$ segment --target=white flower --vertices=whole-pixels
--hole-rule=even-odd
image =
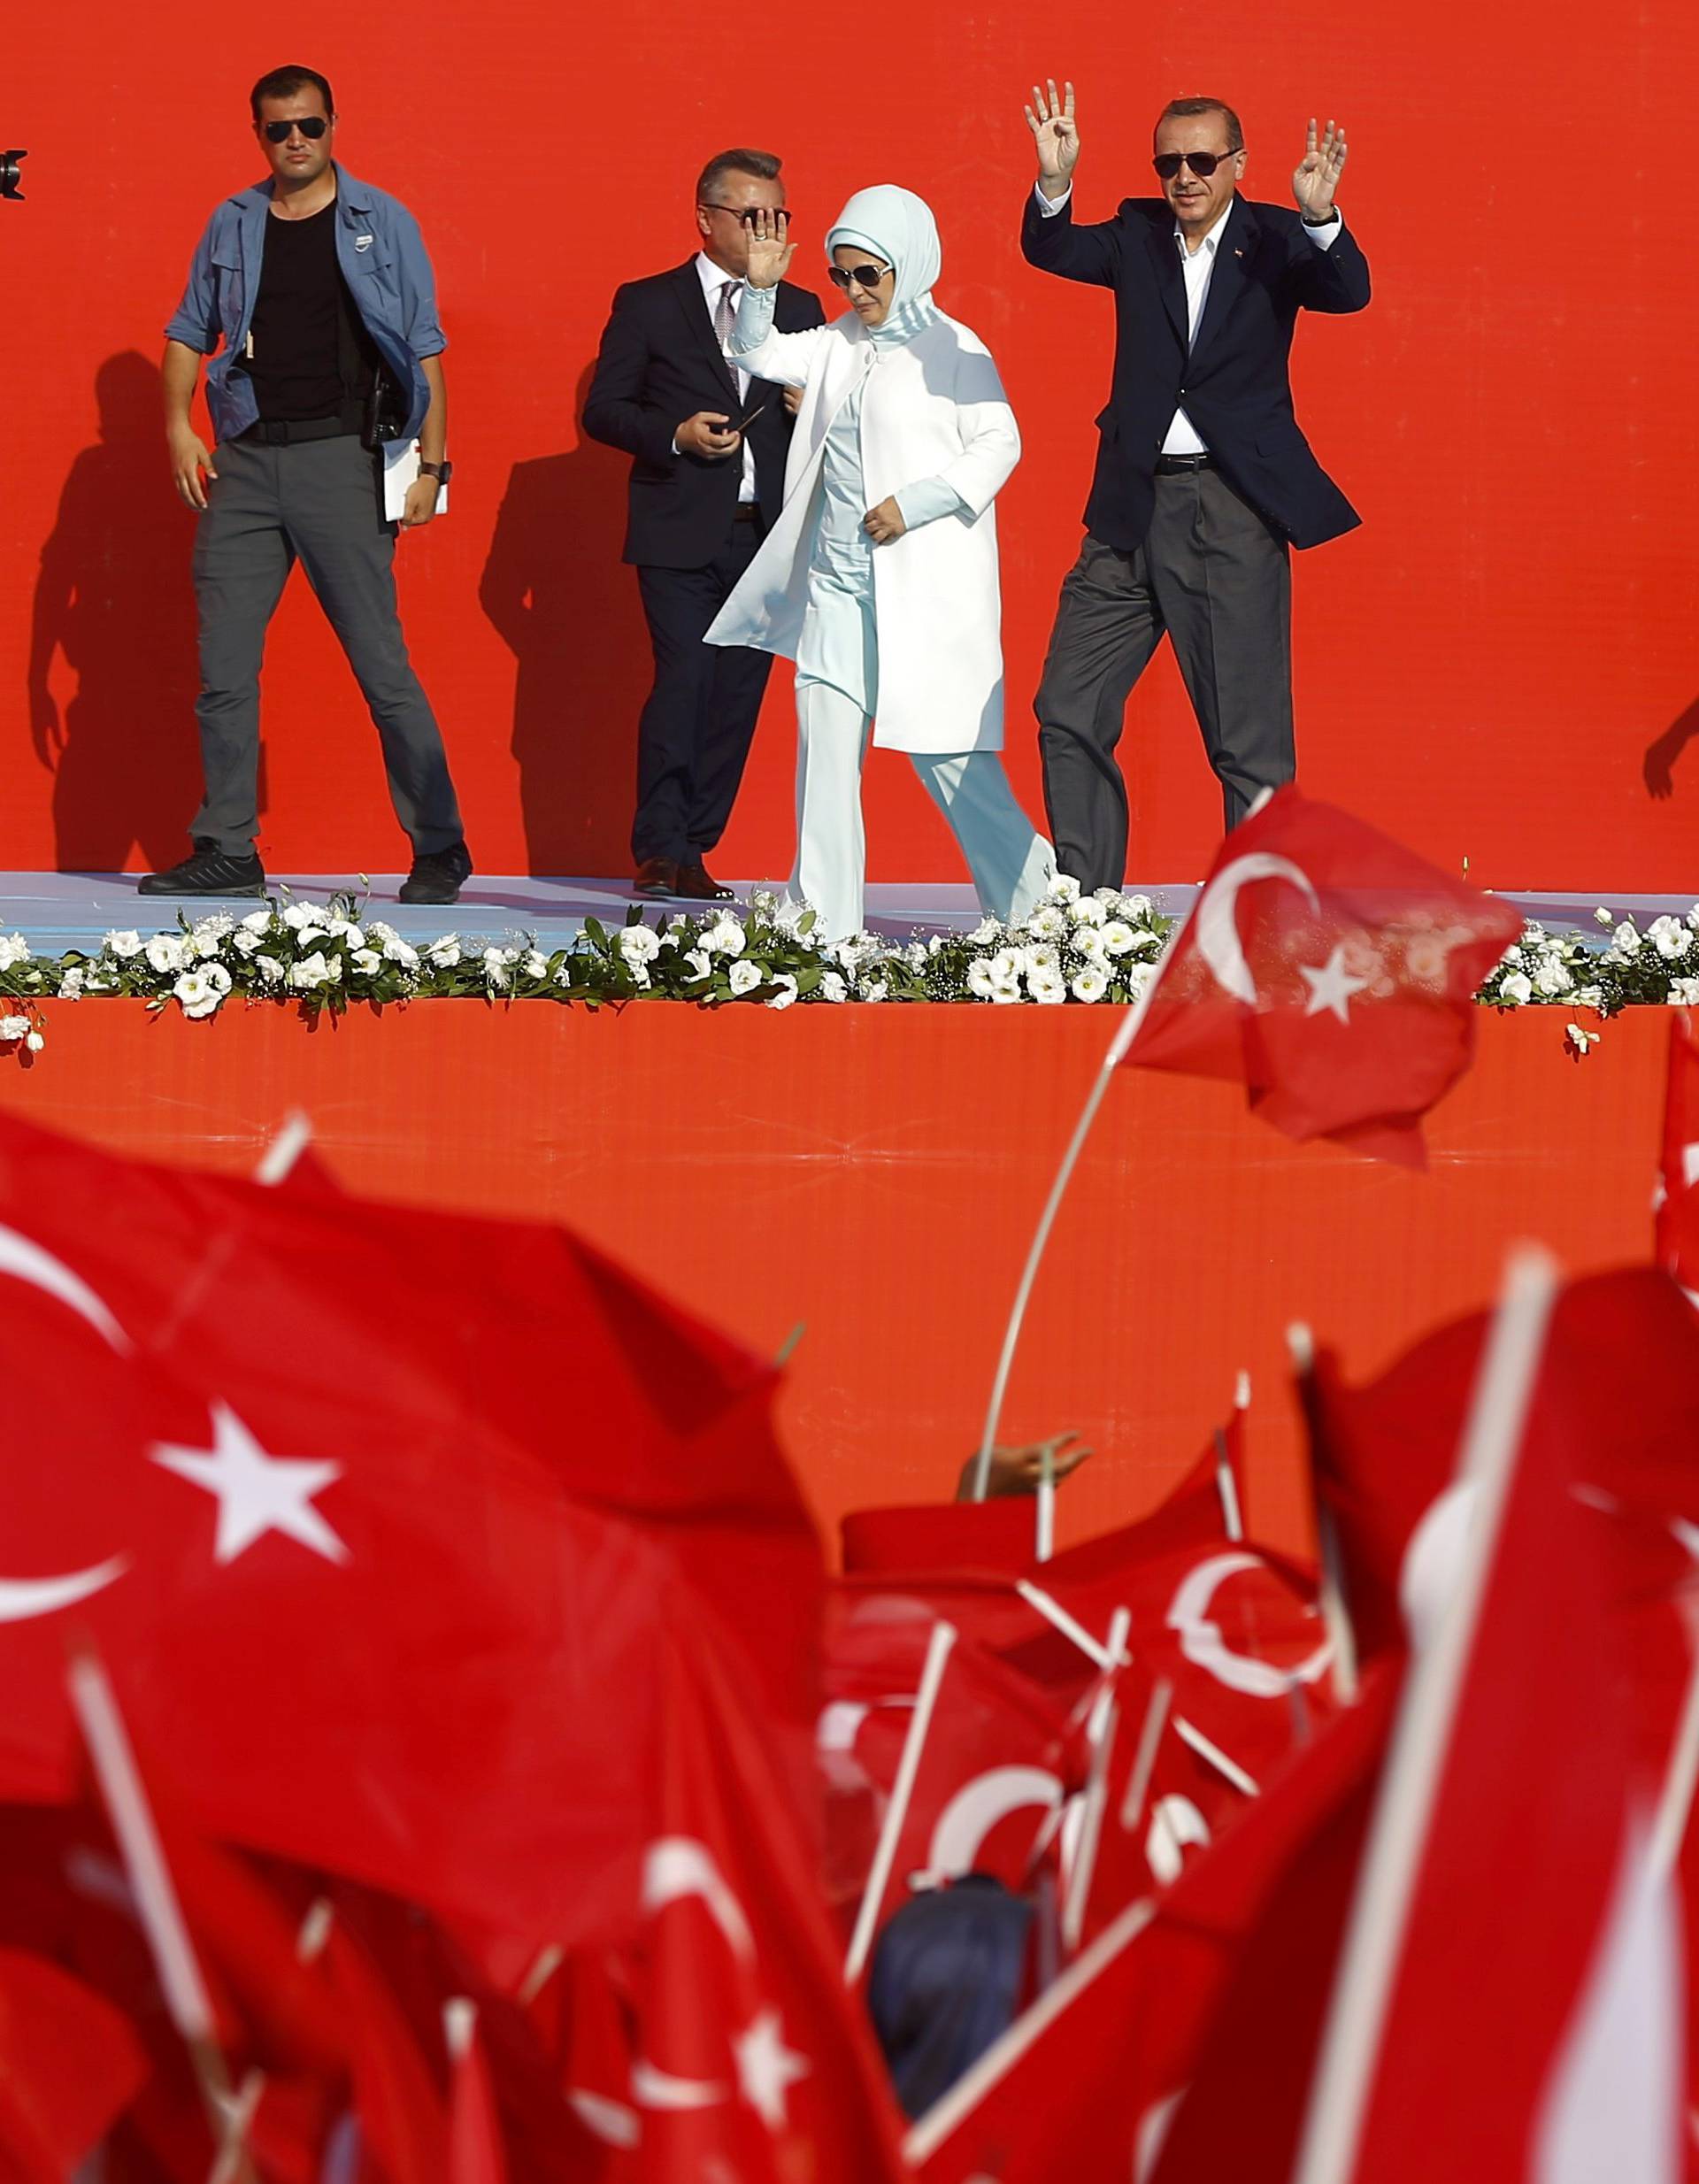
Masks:
[[[626,927],[619,933],[616,946],[627,968],[634,972],[643,972],[645,982],[647,978],[646,966],[657,957],[660,951],[660,942],[656,933],[646,925],[639,923]]]
[[[461,950],[457,935],[449,934],[441,937],[427,948],[425,954],[434,968],[447,968],[456,966],[461,960]]]
[[[333,918],[328,920],[327,929],[331,936],[343,940],[350,951],[361,951],[366,947],[366,937],[359,924],[340,918]]]
[[[1111,954],[1104,936],[1106,928],[1097,928],[1088,925],[1076,930],[1071,937],[1071,944],[1076,954],[1085,958],[1087,963],[1098,968],[1107,969],[1111,962]]]
[[[992,997],[994,984],[989,960],[980,957],[969,965],[966,974],[966,984],[969,991],[980,999],[988,1000]]]
[[[1585,1057],[1591,1045],[1597,1043],[1601,1036],[1600,1033],[1585,1030],[1576,1023],[1571,1022],[1565,1027],[1566,1040],[1574,1049],[1579,1057]]]
[[[1080,892],[1079,882],[1069,875],[1057,872],[1049,882],[1048,894],[1050,900],[1065,904],[1071,904],[1078,901]]]
[[[383,958],[379,951],[369,947],[356,950],[351,956],[353,968],[364,976],[375,977],[381,970]]]
[[[381,934],[381,953],[386,959],[397,964],[406,970],[416,970],[420,960],[418,951],[397,934],[392,930],[385,929]]]
[[[1678,960],[1685,957],[1694,946],[1694,934],[1687,925],[1668,915],[1657,919],[1649,929],[1647,937],[1652,941],[1659,954],[1666,960]]]
[[[1500,966],[1506,965],[1518,965],[1523,961],[1522,948],[1518,944],[1512,944],[1500,959]]]
[[[1638,951],[1641,945],[1641,936],[1631,919],[1626,919],[1618,925],[1612,935],[1612,947],[1625,954],[1632,954]]]
[[[1137,944],[1139,937],[1124,919],[1114,917],[1102,927],[1098,937],[1103,949],[1112,957],[1118,957],[1132,951]]]
[[[258,954],[254,959],[255,967],[266,982],[274,982],[283,976],[283,965],[280,959],[268,954]]]
[[[226,913],[218,913],[195,923],[188,936],[188,950],[192,957],[205,959],[216,956],[219,951],[223,940],[234,930],[234,920]]]
[[[128,959],[142,952],[142,943],[138,932],[132,930],[108,932],[105,937],[105,950],[113,956],[121,959]],[[4,967],[4,956],[0,953],[0,967]],[[0,941],[0,951],[4,951],[4,942]]]
[[[262,936],[258,932],[242,927],[237,928],[232,935],[232,944],[236,952],[244,958],[250,957],[265,944]]]
[[[65,971],[60,980],[58,990],[58,997],[68,1000],[75,1000],[81,997],[85,987],[86,973],[81,966],[73,966]]]
[[[973,931],[966,936],[970,946],[988,946],[1003,937],[1003,927],[997,919],[987,915]]]
[[[30,1030],[30,1019],[20,1015],[0,1016],[0,1042],[12,1042],[26,1039]]]
[[[873,943],[865,935],[853,935],[845,937],[829,945],[826,952],[843,972],[853,977],[864,959],[873,952]]]
[[[185,1016],[196,1019],[209,1016],[216,1011],[230,989],[230,974],[220,965],[207,964],[201,968],[186,971],[175,981],[173,989]]]
[[[9,969],[27,959],[30,951],[27,943],[20,934],[14,934],[10,936],[0,935],[0,971]]]
[[[522,967],[527,976],[534,979],[545,978],[548,972],[548,959],[542,952],[532,948],[525,955]]]
[[[798,995],[797,980],[793,975],[783,973],[772,973],[768,982],[780,989],[768,998],[766,1005],[774,1009],[787,1009],[795,1003]]]
[[[1076,927],[1103,927],[1106,921],[1106,913],[1101,902],[1094,896],[1080,898],[1070,906],[1070,915]]]
[[[743,927],[734,919],[721,914],[701,934],[699,945],[711,954],[741,957],[745,946],[745,935]]]
[[[27,1051],[38,1053],[43,1050],[45,1042],[42,1035],[39,1031],[32,1030],[27,1033],[24,1042]]]
[[[1669,996],[1671,1004],[1693,1007],[1699,1006],[1699,978],[1680,978],[1671,980]]]
[[[149,964],[158,974],[174,976],[187,965],[187,952],[179,936],[163,932],[151,937],[146,944],[144,952]]]
[[[1013,986],[1017,991],[1026,965],[1023,951],[1006,948],[999,950],[988,959],[988,968],[993,986]]]
[[[1103,999],[1108,988],[1109,981],[1105,972],[1096,965],[1088,965],[1076,973],[1070,984],[1070,989],[1076,1000],[1084,1003],[1096,1003]]]
[[[1059,970],[1053,968],[1029,973],[1027,979],[1027,989],[1034,1002],[1042,1004],[1057,1004],[1066,1001],[1067,986]]]
[[[712,957],[701,947],[686,951],[683,960],[692,978],[696,980],[705,980],[711,977],[713,972]]]
[[[909,943],[904,952],[908,967],[914,972],[924,972],[928,961],[928,951],[924,942],[917,940]]]
[[[840,1004],[847,1002],[849,996],[849,988],[842,976],[835,971],[828,971],[823,974],[818,990],[820,998],[828,1003]]]
[[[1057,975],[1060,971],[1059,957],[1055,947],[1041,944],[1020,951],[1024,972],[1029,981],[1035,976]]]
[[[1557,957],[1547,957],[1538,966],[1534,975],[1534,984],[1536,990],[1547,998],[1569,991],[1574,984],[1572,974]]]
[[[1686,922],[1695,930],[1699,931],[1699,903],[1695,903],[1687,913]]]
[[[1525,920],[1523,931],[1523,938],[1526,942],[1535,943],[1543,941],[1546,937],[1544,927],[1539,922],[1534,920]]]
[[[1602,906],[1595,909],[1594,915],[1596,922],[1602,927],[1610,927],[1613,921],[1613,913],[1607,908]]]
[[[240,927],[254,934],[265,934],[272,923],[273,912],[269,905],[265,908],[247,914],[240,921]]]
[[[288,983],[297,989],[310,989],[328,983],[332,975],[330,965],[322,951],[316,951],[293,964],[288,971]]]
[[[887,996],[888,989],[887,981],[881,978],[871,981],[862,989],[860,997],[864,1002],[873,1003],[882,1002]]]
[[[1121,898],[1120,913],[1124,918],[1133,920],[1147,918],[1151,914],[1153,905],[1149,896],[1142,893]]]
[[[302,927],[323,924],[323,919],[319,906],[302,904],[290,904],[281,913],[282,923],[298,932]]]
[[[734,961],[730,966],[729,983],[731,992],[734,996],[746,995],[764,982],[763,972],[756,963],[745,957]]]
[[[1498,990],[1498,997],[1511,1005],[1519,1006],[1526,1004],[1533,998],[1534,987],[1528,977],[1521,971],[1514,971],[1501,981]]]
[[[487,982],[494,986],[504,988],[508,982],[508,965],[504,951],[498,947],[491,946],[483,951],[481,958],[482,968]]]
[[[1025,930],[1035,939],[1042,941],[1055,941],[1065,935],[1068,929],[1068,921],[1063,911],[1056,904],[1047,901],[1040,904],[1026,921]]]
[[[1603,988],[1596,985],[1577,987],[1572,996],[1574,1005],[1595,1009],[1603,1009],[1604,1001]],[[1698,987],[1699,981],[1690,981]]]

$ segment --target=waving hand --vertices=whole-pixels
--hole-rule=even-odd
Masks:
[[[1308,124],[1305,154],[1293,174],[1294,197],[1303,216],[1315,224],[1333,216],[1334,195],[1346,162],[1347,150],[1343,127],[1329,119],[1318,142],[1317,120],[1312,116]]]
[[[1048,79],[1044,89],[1034,85],[1031,103],[1025,106],[1025,117],[1034,139],[1038,157],[1040,185],[1047,197],[1060,196],[1070,185],[1072,171],[1079,157],[1080,139],[1075,122],[1075,96],[1072,84],[1065,81],[1060,96],[1055,81]]]

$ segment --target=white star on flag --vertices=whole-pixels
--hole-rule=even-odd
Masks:
[[[222,1402],[211,1406],[214,1447],[210,1451],[158,1443],[149,1451],[153,1461],[211,1492],[219,1501],[214,1559],[221,1565],[233,1561],[268,1532],[282,1533],[329,1561],[340,1563],[350,1559],[348,1547],[313,1504],[313,1497],[342,1475],[341,1464],[271,1457],[238,1417]]]
[[[781,2018],[774,2009],[761,2011],[744,2033],[732,2041],[741,2091],[772,2131],[782,2130],[788,2123],[786,2096],[789,2086],[810,2073],[808,2060],[784,2046]]]
[[[1352,976],[1344,969],[1344,943],[1335,945],[1325,966],[1299,965],[1300,973],[1311,988],[1303,1011],[1306,1017],[1328,1010],[1343,1024],[1349,1025],[1349,999],[1367,988],[1369,980]]]

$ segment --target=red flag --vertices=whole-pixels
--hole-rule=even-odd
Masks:
[[[842,1520],[842,1564],[846,1573],[870,1573],[953,1568],[1025,1573],[1034,1566],[1036,1548],[1033,1499],[1020,1496],[972,1502],[877,1508],[848,1513]]]
[[[811,1858],[787,1809],[767,1750],[719,1652],[711,1642],[671,1647],[663,1664],[668,1728],[655,1834],[642,1848],[639,1899],[645,1923],[635,1990],[641,2042],[631,2089],[642,2125],[636,2173],[656,2184],[722,2174],[745,2184],[898,2184],[896,2109],[867,2026],[844,1988],[842,1957],[821,1906]]]
[[[27,1952],[0,1948],[0,2171],[19,2184],[65,2184],[127,2106],[147,2074],[147,2057],[128,2019],[61,1969]]]
[[[1679,2177],[1681,2117],[1676,1907],[1664,1880],[1647,1887],[1646,1824],[1657,1783],[1636,1767],[1626,1698],[1628,1667],[1609,1607],[1608,1532],[1577,1496],[1593,1465],[1579,1393],[1594,1362],[1552,1341],[1540,1275],[1514,1282],[1496,1323],[1472,1412],[1464,1489],[1473,1500],[1470,1526],[1448,1567],[1429,1569],[1419,1591],[1417,1650],[1364,1857],[1294,2175],[1300,2184],[1413,2184],[1438,2174],[1554,2180],[1615,2172],[1655,2184]],[[1266,2138],[1261,2159],[1234,2173],[1273,2183],[1289,2170]],[[1163,2163],[1164,2184],[1222,2172]]]
[[[1373,1156],[1421,1165],[1419,1120],[1467,1068],[1473,1050],[1476,989],[1522,929],[1515,910],[1448,877],[1365,822],[1286,787],[1226,838],[1191,914],[1165,957],[1124,1059],[1129,1065],[1244,1080],[1253,1108],[1295,1139],[1326,1136]]]

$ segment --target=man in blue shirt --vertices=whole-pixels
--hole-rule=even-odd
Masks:
[[[451,904],[473,869],[439,727],[408,657],[398,615],[393,568],[396,526],[385,519],[373,419],[388,411],[391,449],[419,444],[420,476],[408,492],[402,524],[416,528],[432,520],[446,479],[446,396],[432,271],[417,224],[403,205],[334,164],[335,115],[329,84],[314,70],[286,66],[262,78],[250,94],[254,129],[272,177],[220,204],[207,224],[167,336],[162,374],[172,471],[179,495],[201,515],[193,561],[200,623],[202,688],[197,707],[206,788],[186,860],[140,881],[142,894],[173,896],[262,895],[266,881],[254,842],[258,829],[258,679],[265,632],[295,562],[299,558],[357,677],[381,741],[393,805],[414,850],[404,902]],[[216,447],[211,454],[194,431],[190,411],[203,356]]]

